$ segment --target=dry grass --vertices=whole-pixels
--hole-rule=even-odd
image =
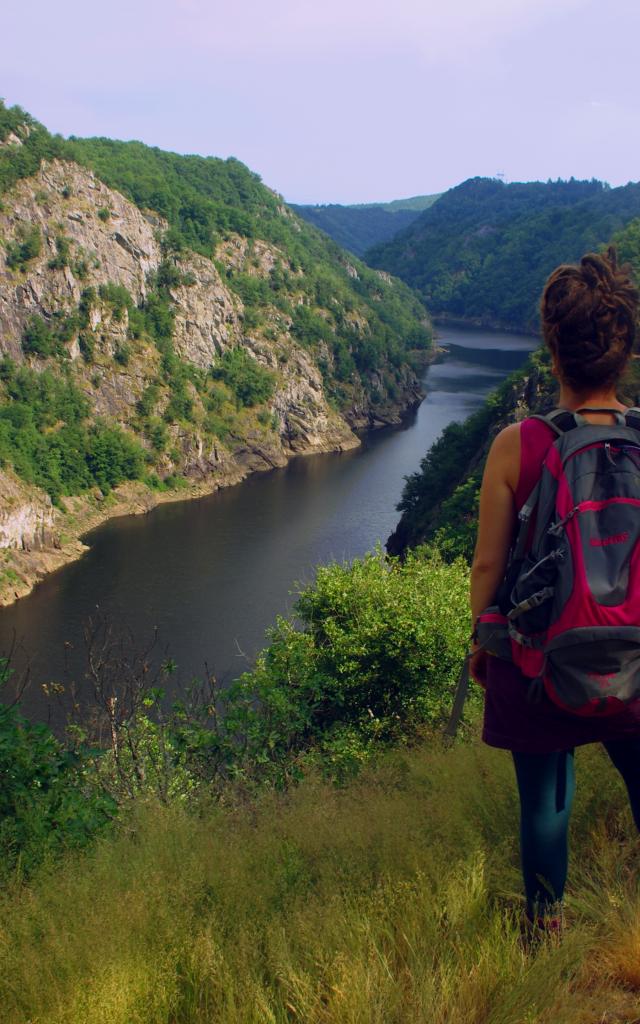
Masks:
[[[640,1018],[640,902],[637,876],[638,848],[619,782],[598,749],[578,753],[579,795],[575,812],[569,907],[572,925],[563,944],[526,951],[521,942],[516,799],[509,756],[477,745],[447,753],[426,747],[390,758],[343,791],[311,780],[292,794],[189,816],[180,807],[141,806],[119,836],[99,843],[91,853],[44,872],[27,889],[4,896],[0,924],[0,1019],[3,1024],[272,1024],[624,1024]]]

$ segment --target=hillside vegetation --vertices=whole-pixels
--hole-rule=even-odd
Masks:
[[[545,278],[557,264],[577,260],[585,252],[600,246],[640,214],[640,183],[613,189],[599,181],[556,181],[506,184],[496,179],[473,178],[448,191],[431,207],[422,213],[411,226],[388,242],[373,247],[364,256],[371,265],[397,275],[420,292],[433,315],[470,320],[479,324],[536,332],[538,328],[537,305]]]
[[[444,557],[462,556],[471,560],[475,543],[479,493],[484,463],[494,437],[507,424],[530,414],[549,411],[557,403],[557,380],[552,376],[548,352],[541,346],[530,358],[524,368],[511,375],[478,411],[462,423],[450,424],[422,460],[419,470],[407,477],[398,510],[402,513],[398,526],[387,542],[387,550],[394,556],[425,542],[434,542]],[[636,219],[611,238],[617,249],[619,261],[630,266],[640,288],[640,219]],[[640,403],[640,368],[634,359],[620,383],[619,395],[628,406]]]
[[[322,230],[341,246],[362,257],[369,248],[390,239],[414,221],[422,211],[432,205],[439,195],[413,197],[405,200],[397,200],[387,203],[346,205],[335,204],[317,205],[292,205],[292,209],[307,221]]]
[[[0,493],[0,547],[8,553],[0,566],[0,602],[25,593],[43,572],[78,552],[78,524],[95,525],[110,513],[104,500],[114,488],[129,484],[131,496],[116,508],[120,512],[149,507],[166,492],[202,493],[240,480],[251,472],[284,465],[293,454],[344,450],[360,443],[353,431],[396,422],[421,396],[418,373],[430,348],[431,330],[426,309],[405,284],[368,267],[299,218],[240,161],[177,155],[132,142],[55,137],[21,109],[0,105],[0,466],[4,495]],[[70,521],[68,498],[85,494],[87,506]],[[57,552],[43,561],[33,549]]]
[[[154,449],[142,425],[131,421],[134,415],[185,426],[196,423],[200,434],[215,437],[224,445],[229,434],[245,434],[249,428],[230,413],[233,405],[267,410],[287,367],[276,360],[296,347],[307,353],[322,375],[326,396],[355,421],[366,417],[370,405],[401,407],[411,353],[429,346],[428,320],[424,309],[407,289],[349,259],[336,245],[295,217],[278,196],[237,160],[179,156],[134,143],[56,138],[18,108],[0,108],[0,183],[4,207],[4,268],[0,263],[0,286],[11,309],[14,289],[23,289],[35,267],[52,283],[47,305],[21,325],[20,347],[3,342],[5,353],[30,367],[46,365],[53,374],[64,372],[73,384],[78,368],[100,361],[100,337],[94,329],[94,308],[125,325],[124,335],[112,353],[111,369],[130,377],[125,368],[147,342],[158,349],[163,366],[148,375],[142,412],[133,404],[122,413],[154,463]],[[148,271],[137,295],[117,280],[94,284],[96,256],[74,239],[74,223],[82,219],[71,178],[81,182],[84,167],[147,214],[153,210],[162,259]],[[192,353],[175,352],[176,291],[197,285],[204,265],[192,262],[194,253],[213,261],[209,273],[218,277],[229,308],[227,323],[236,320],[236,332],[227,343],[244,347],[250,362],[237,355],[232,373],[220,367],[213,390],[197,376],[229,354],[211,343],[208,361],[202,352],[196,369]],[[96,214],[95,235],[118,240],[116,212],[104,190]],[[68,185],[56,196],[41,176],[43,159],[64,179],[64,166],[71,166]],[[20,183],[33,181],[33,203],[44,211],[38,219],[21,217],[28,190]],[[271,413],[265,411],[265,424],[249,424],[269,436]],[[68,281],[66,309],[59,280]],[[247,372],[257,381],[244,387]],[[13,398],[5,389],[3,405]]]

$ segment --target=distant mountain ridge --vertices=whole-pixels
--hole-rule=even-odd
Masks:
[[[501,180],[475,177],[446,192],[393,239],[370,248],[364,256],[370,265],[397,275],[419,291],[434,316],[471,321],[486,326],[535,331],[538,323],[537,303],[544,281],[556,264],[578,260],[586,251],[597,249],[640,214],[640,183],[613,188],[599,181],[557,181],[504,184]]]
[[[384,203],[308,205],[291,205],[298,215],[325,232],[340,245],[361,257],[368,248],[391,239],[398,232],[409,226],[419,215],[439,198],[440,194],[409,197]]]

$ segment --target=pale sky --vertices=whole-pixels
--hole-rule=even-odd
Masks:
[[[634,0],[485,0],[223,0],[113,0],[100,6],[78,0],[24,0],[3,10],[0,94],[10,104],[19,103],[55,132],[139,140],[171,150],[240,159],[291,202],[367,202],[441,191],[471,176],[504,173],[506,181],[557,178],[600,178],[616,185],[640,179],[640,2]]]

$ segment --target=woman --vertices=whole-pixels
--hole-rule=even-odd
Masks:
[[[602,742],[627,786],[634,819],[640,830],[640,707],[635,705],[618,714],[601,718],[581,718],[558,708],[544,693],[538,704],[527,700],[528,681],[513,664],[476,650],[471,660],[471,673],[486,690],[483,737],[487,744],[512,751],[521,805],[521,858],[529,922],[548,929],[559,929],[568,858],[567,834],[574,789],[574,748],[585,743]],[[617,266],[614,250],[605,255],[588,254],[578,266],[559,266],[547,280],[541,304],[543,338],[550,350],[554,374],[560,381],[559,405],[573,412],[586,406],[625,411],[615,388],[632,354],[639,295],[627,273]],[[494,440],[488,456],[481,489],[478,539],[471,573],[471,602],[473,621],[493,600],[502,581],[519,511],[539,478],[544,458],[556,435],[540,420],[528,419],[505,428]],[[600,412],[583,414],[590,423],[613,424],[615,416]]]

